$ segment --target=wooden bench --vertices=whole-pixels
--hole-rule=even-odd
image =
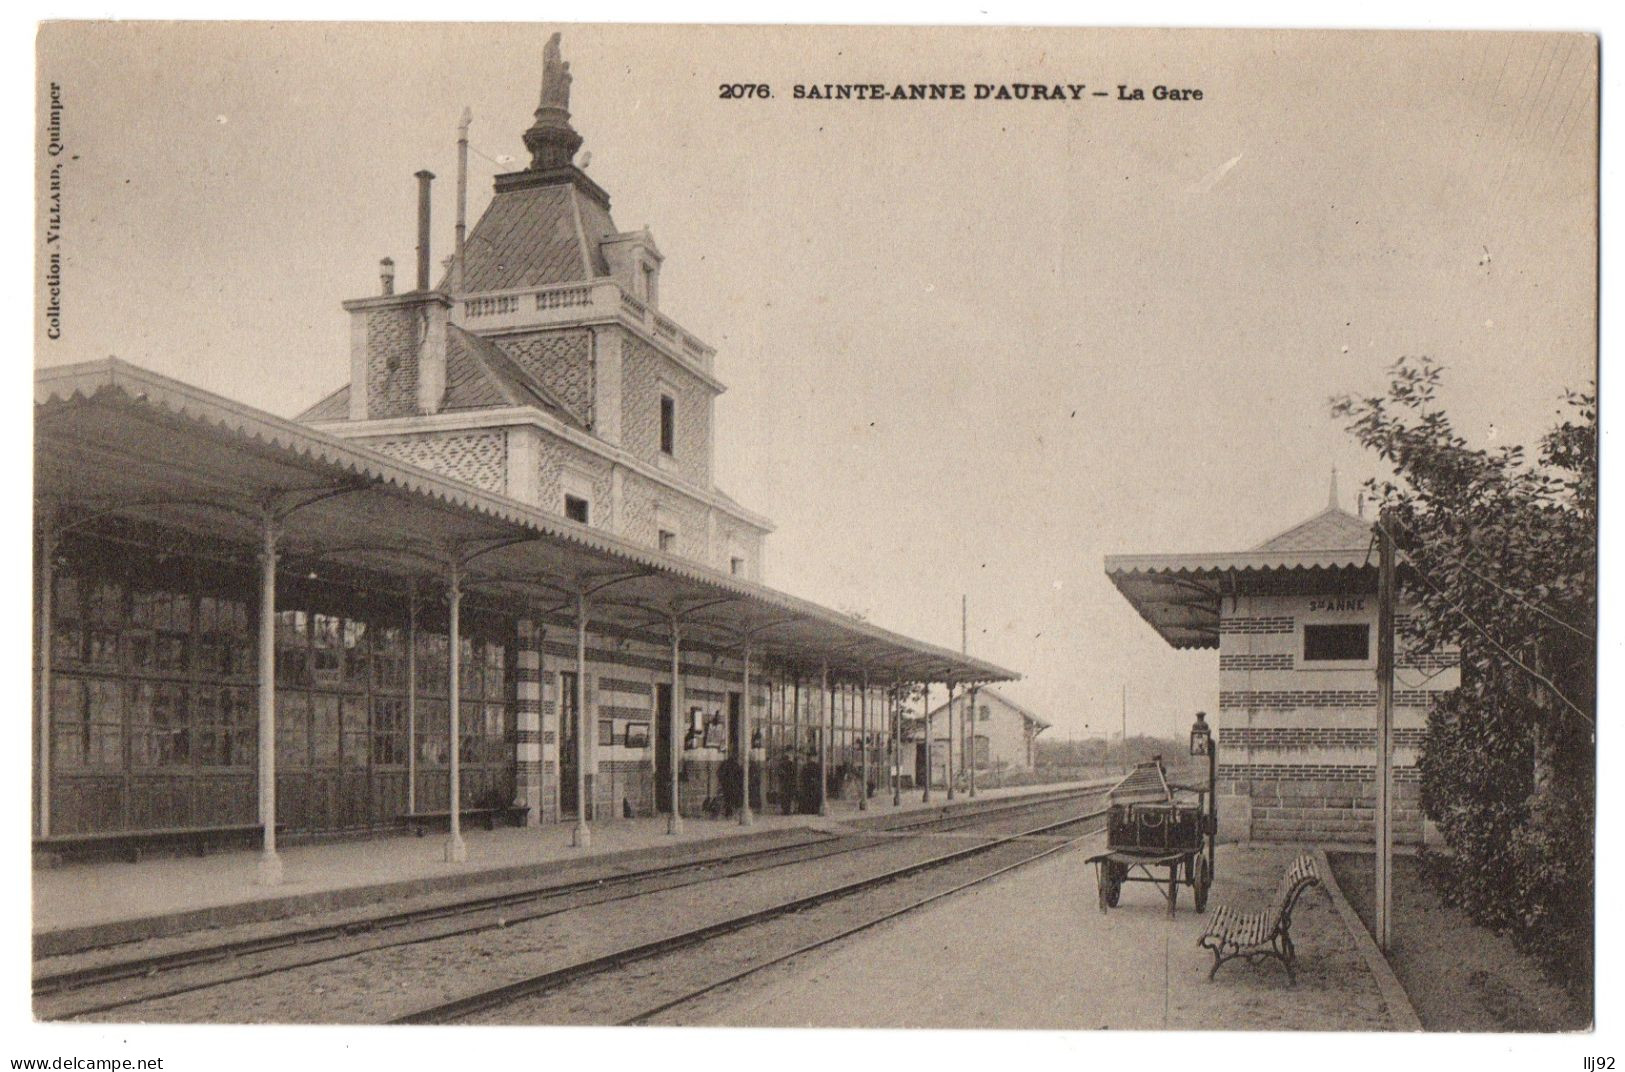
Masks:
[[[530,809],[524,805],[505,805],[507,806],[462,808],[459,813],[464,823],[472,820],[483,824],[487,830],[494,830],[497,818],[502,817],[511,825],[522,827]],[[449,826],[450,816],[449,810],[403,813],[396,817],[399,822],[412,828],[416,836],[423,837],[430,825]]]
[[[233,825],[61,835],[33,839],[33,851],[66,860],[111,856],[116,856],[133,863],[139,861],[145,851],[185,849],[201,857],[211,849],[233,844],[258,844],[263,835],[263,825],[254,823]]]
[[[1290,936],[1292,913],[1298,899],[1307,888],[1321,883],[1312,855],[1305,853],[1299,855],[1283,877],[1271,907],[1254,912],[1242,912],[1227,905],[1219,907],[1210,915],[1206,930],[1197,943],[1214,954],[1214,964],[1209,977],[1211,982],[1222,963],[1230,959],[1245,958],[1250,964],[1272,956],[1285,966],[1290,984],[1295,985],[1295,949]]]

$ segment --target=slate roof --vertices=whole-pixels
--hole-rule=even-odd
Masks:
[[[1363,590],[1373,585],[1375,560],[1370,522],[1345,511],[1333,503],[1321,512],[1246,551],[1175,554],[1107,555],[1104,566],[1109,579],[1149,624],[1175,648],[1218,648],[1219,603],[1222,593],[1269,591],[1277,594]]]
[[[576,428],[586,430],[584,418],[571,410],[543,384],[534,378],[494,342],[472,333],[454,324],[448,324],[446,388],[441,409],[446,412],[515,406],[533,406]],[[348,420],[350,387],[345,385],[295,417],[301,423]]]
[[[1035,724],[1041,730],[1053,725],[1022,706],[1010,700],[1001,693],[990,687],[982,686],[977,691],[984,696],[990,696],[1026,720]],[[926,717],[933,719],[947,707],[947,703],[943,703],[929,713]],[[954,702],[958,702],[964,698],[956,695]],[[919,722],[918,718],[912,721]]]
[[[309,423],[342,420],[348,419],[349,407],[350,385],[345,384],[296,416],[295,421],[302,423]]]
[[[496,343],[455,325],[448,325],[447,390],[442,411],[520,405],[535,406],[579,429],[585,429],[584,418],[571,410],[543,384],[528,373]]]
[[[1342,549],[1358,549],[1362,551],[1369,545],[1372,537],[1371,523],[1335,506],[1330,506],[1319,514],[1272,537],[1257,546],[1254,551],[1320,551]]]
[[[348,494],[312,497],[301,508],[290,548],[326,551],[323,561],[392,578],[438,576],[442,566],[401,550],[409,537],[446,546],[487,545],[472,576],[559,588],[588,575],[622,577],[614,598],[594,605],[594,626],[615,635],[649,636],[650,608],[691,607],[684,630],[694,650],[734,650],[741,633],[759,632],[761,657],[786,661],[828,659],[830,670],[842,676],[867,673],[963,682],[1013,680],[1020,675],[987,662],[900,635],[797,597],[631,541],[395,459],[378,452],[114,359],[35,370],[35,489],[49,501],[119,503],[111,517],[252,550],[261,536],[260,521],[228,505],[297,487],[340,487]],[[530,596],[490,595],[518,614],[539,596],[534,586]],[[92,441],[100,451],[93,459],[81,448]],[[187,464],[207,456],[208,466]]]
[[[599,243],[617,232],[607,210],[568,182],[498,191],[466,239],[462,293],[473,293],[537,287],[585,280],[609,274]]]

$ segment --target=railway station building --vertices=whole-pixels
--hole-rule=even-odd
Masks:
[[[1174,648],[1219,650],[1218,793],[1221,837],[1244,840],[1371,842],[1374,838],[1378,724],[1376,676],[1377,566],[1371,522],[1339,507],[1334,473],[1327,509],[1248,550],[1222,553],[1116,555],[1105,558],[1105,573],[1138,613]],[[1457,653],[1407,651],[1403,631],[1406,609],[1402,591],[1397,612],[1393,729],[1393,820],[1395,841],[1418,843],[1431,836],[1421,810],[1416,759],[1431,699],[1460,684]]]
[[[262,845],[261,877],[278,880],[275,839],[394,829],[404,820],[443,819],[449,858],[461,858],[460,824],[470,813],[576,826],[665,813],[673,830],[723,795],[724,761],[748,780],[753,807],[788,807],[808,769],[826,771],[824,794],[884,780],[895,745],[890,689],[903,682],[980,683],[1016,677],[998,666],[890,632],[763,584],[769,522],[714,486],[715,350],[676,323],[658,301],[663,258],[648,231],[621,232],[611,220],[609,195],[572,162],[582,140],[568,122],[569,75],[554,38],[544,59],[542,102],[523,138],[531,165],[497,177],[490,205],[465,237],[460,206],[454,251],[437,285],[429,281],[428,172],[421,172],[417,286],[397,293],[387,261],[376,294],[342,303],[350,322],[349,381],[290,421],[114,359],[38,371],[35,382],[35,847],[50,854],[144,841],[244,840]]]
[[[954,769],[961,772],[967,747],[972,757],[978,782],[985,786],[997,785],[1004,775],[1031,771],[1035,764],[1035,739],[1052,724],[988,686],[964,691],[919,718],[906,719],[903,729],[904,747],[901,758],[905,784],[923,784],[920,772],[927,770],[926,750],[929,737],[933,786],[946,785],[949,762],[949,719],[958,719],[954,726]]]

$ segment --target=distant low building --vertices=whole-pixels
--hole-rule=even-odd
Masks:
[[[905,721],[901,773],[907,784],[922,785],[918,773],[925,766],[926,724],[930,725],[932,785],[945,785],[948,765],[950,719],[956,717],[960,720],[953,724],[953,768],[960,771],[965,740],[974,741],[972,752],[978,776],[995,779],[1004,774],[1029,771],[1035,766],[1035,739],[1052,724],[989,687],[965,691],[930,711],[925,718]]]

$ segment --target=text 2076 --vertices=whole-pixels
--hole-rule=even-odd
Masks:
[[[732,84],[720,84],[719,89],[719,99],[748,99],[752,98],[767,99],[771,97],[771,90],[769,85],[765,83],[734,83]]]

